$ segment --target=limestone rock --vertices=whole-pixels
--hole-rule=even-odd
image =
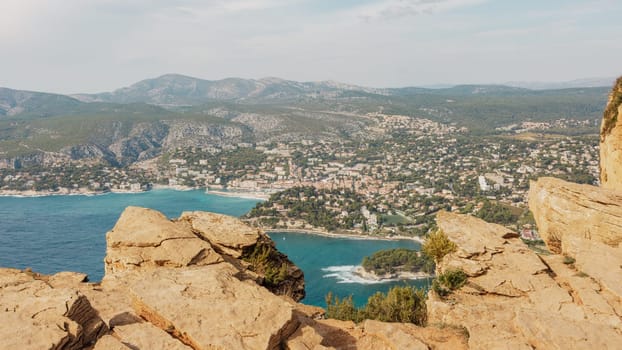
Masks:
[[[125,345],[120,341],[114,337],[110,335],[106,335],[98,340],[93,350],[131,350],[131,348]]]
[[[233,217],[214,213],[194,211],[196,212],[185,212],[180,216],[179,220],[185,220],[191,223],[194,232],[208,241],[217,249],[222,252],[235,258],[241,257],[245,251],[254,246],[260,240],[260,233],[257,229],[245,224],[238,219]]]
[[[180,349],[355,349],[365,350],[437,348],[466,349],[465,335],[451,328],[445,329],[369,321],[359,325],[349,322],[322,319],[324,309],[296,303],[304,294],[304,280],[302,272],[277,250],[267,235],[240,224],[236,219],[187,212],[183,219],[172,221],[152,210],[130,207],[124,212],[116,225],[107,235],[106,273],[101,283],[87,283],[87,275],[65,272],[47,276],[27,271],[0,269],[0,348],[21,349]],[[218,227],[234,230],[230,236],[223,231],[221,237],[198,234]],[[484,270],[488,268],[483,261],[474,266]],[[217,217],[218,225],[211,222]]]
[[[2,323],[0,327],[0,348],[5,349],[81,349],[92,344],[108,330],[104,323],[90,304],[86,297],[76,290],[67,287],[53,288],[45,280],[34,274],[11,269],[0,269],[0,319]]]
[[[412,324],[390,323],[367,320],[356,326],[352,321],[342,321],[330,319],[322,320],[308,320],[302,320],[303,325],[290,338],[287,342],[288,349],[348,349],[371,350],[416,349],[450,349],[455,350],[468,349],[466,339],[463,332],[458,329],[446,327],[442,329],[435,326],[419,327]]]
[[[487,223],[471,216],[458,216],[441,210],[437,215],[437,222],[443,225],[441,228],[446,235],[458,246],[460,256],[466,258],[482,255],[500,250],[506,240],[502,237],[511,231],[502,226]],[[466,236],[461,233],[465,230],[472,230],[473,226],[477,227],[479,234],[475,236]]]
[[[156,327],[150,323],[146,322],[137,322],[124,325],[119,325],[114,327],[114,333],[118,338],[123,340],[123,343],[133,349],[147,349],[170,350],[193,350],[189,346],[185,345],[180,341],[161,329]]]
[[[241,282],[234,276],[239,272],[227,264],[218,264],[197,268],[173,269],[158,269],[146,274],[144,279],[137,282],[131,287],[134,310],[143,318],[195,349],[276,349],[279,344],[296,330],[297,324],[290,304],[251,282]]]
[[[600,181],[603,188],[609,189],[622,190],[622,117],[622,85],[622,76],[616,82],[611,92],[605,111],[600,133]]]
[[[531,345],[536,349],[566,349],[570,348],[579,350],[608,349],[614,349],[620,346],[620,336],[618,332],[610,327],[603,327],[598,324],[586,321],[574,321],[570,322],[564,317],[554,314],[540,314],[536,318],[530,310],[518,310],[515,323],[525,335]]]
[[[597,281],[602,287],[610,291],[616,295],[622,297],[622,260],[622,247],[611,247],[602,243],[588,240],[578,237],[568,237],[563,243],[562,247],[567,254],[575,259],[575,264],[578,269]]]
[[[516,238],[501,239],[508,229],[463,215],[441,212],[437,217],[437,224],[455,244],[467,246],[466,250],[459,247],[458,251],[445,256],[438,267],[439,271],[464,266],[472,270],[475,265],[483,270],[469,277],[465,286],[444,298],[430,291],[427,304],[429,324],[442,324],[465,329],[469,335],[469,347],[475,349],[560,349],[577,344],[577,348],[615,348],[622,343],[622,321],[618,315],[619,304],[616,300],[617,285],[613,286],[614,281],[620,281],[620,274],[610,267],[609,272],[603,273],[601,282],[588,279],[568,264],[564,264],[561,256],[539,257]],[[586,259],[576,263],[578,268],[597,258],[591,253],[575,248],[568,248]],[[607,269],[603,266],[595,266],[591,272],[599,268]],[[608,260],[616,265],[617,260]],[[611,250],[616,249],[601,244]],[[611,251],[612,256],[618,253]]]
[[[390,324],[382,322],[367,320],[361,325],[367,337],[375,338],[368,348],[373,349],[398,349],[427,350],[428,346],[415,337],[413,333],[416,333],[416,327],[404,324]],[[382,345],[377,343],[384,343]]]
[[[223,261],[221,256],[215,252],[209,243],[196,236],[189,225],[182,222],[173,222],[169,220],[162,214],[154,210],[129,206],[122,214],[112,230],[107,233],[107,254],[105,260],[106,275],[128,269],[151,268],[159,266],[174,267],[181,267],[195,265],[207,265]]]
[[[161,245],[165,240],[180,239],[195,239],[196,237],[189,228],[170,221],[160,212],[150,209],[130,206],[126,208],[111,231],[107,233],[107,246],[113,248],[121,246],[126,247],[155,247]]]
[[[284,255],[276,250],[274,243],[268,236],[234,218],[218,214],[199,212],[186,212],[177,220],[171,221],[162,214],[154,210],[136,207],[128,207],[122,214],[115,226],[107,235],[107,254],[105,258],[106,277],[129,270],[146,270],[162,267],[180,268],[190,266],[200,266],[218,263],[225,261],[236,266],[246,277],[254,279],[274,293],[289,296],[296,300],[304,298],[304,273]]]
[[[84,282],[88,282],[88,277],[85,273],[69,272],[60,272],[50,276],[47,280],[48,284],[50,284],[53,288],[68,287],[74,287]]]
[[[622,192],[613,191],[593,186],[576,184],[553,178],[540,178],[535,182],[531,183],[529,194],[529,206],[534,216],[541,236],[551,251],[561,253],[564,240],[568,237],[579,237],[604,243],[616,248],[622,240]]]
[[[321,350],[336,349],[333,347],[329,347],[322,345],[324,338],[316,329],[309,325],[303,325],[298,328],[294,334],[287,340],[285,345],[287,350]]]
[[[126,271],[105,276],[100,285],[86,285],[79,289],[87,297],[102,319],[111,329],[118,325],[140,322],[138,315],[134,314],[129,293],[129,285],[141,277],[140,271],[129,270]]]

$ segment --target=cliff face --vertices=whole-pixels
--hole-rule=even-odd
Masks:
[[[105,260],[106,278],[127,271],[139,271],[162,267],[180,268],[195,266],[207,266],[224,262],[235,267],[244,278],[253,280],[280,295],[285,295],[297,300],[304,298],[304,276],[301,270],[274,248],[274,244],[264,233],[248,226],[235,218],[213,213],[199,212],[184,212],[178,220],[170,221],[162,214],[153,210],[129,206],[123,213],[115,226],[107,235],[107,254]],[[258,249],[263,255],[254,259],[249,258]]]
[[[622,193],[594,186],[571,183],[555,178],[541,178],[531,184],[528,198],[531,210],[538,225],[539,233],[551,251],[562,254],[564,244],[569,237],[576,237],[599,242],[616,248],[622,241]]]
[[[561,255],[537,255],[505,227],[484,222],[469,216],[442,212],[437,215],[437,224],[458,247],[457,251],[444,257],[438,267],[440,272],[461,268],[468,276],[466,285],[443,298],[431,290],[428,301],[429,322],[465,328],[469,335],[469,347],[473,349],[615,349],[622,343],[622,330],[620,290],[612,284],[618,266],[619,258],[612,260],[616,268],[606,269],[602,264],[606,262],[604,258],[622,255],[612,251],[606,257],[596,258],[602,262],[589,269],[587,260],[578,257],[576,265],[568,264]],[[573,249],[584,250],[582,242],[578,242]],[[599,277],[603,274],[609,275],[606,283]],[[598,268],[604,268],[600,275],[596,275]]]
[[[418,349],[441,348],[466,349],[465,339],[459,331],[451,329],[421,328],[411,324],[395,324],[367,321],[357,326],[350,322],[317,319],[324,313],[322,309],[297,303],[304,295],[304,281],[302,272],[274,247],[274,243],[263,233],[231,217],[203,212],[186,212],[178,220],[169,220],[160,213],[149,209],[129,207],[124,212],[112,230],[107,233],[107,254],[105,258],[105,276],[100,284],[85,283],[86,276],[78,273],[61,273],[50,276],[39,275],[31,272],[0,268],[0,341],[0,349],[188,349]]]
[[[600,135],[600,180],[602,187],[610,189],[622,189],[622,118],[620,118],[622,111],[622,76],[616,82],[610,94],[608,103],[605,110]]]

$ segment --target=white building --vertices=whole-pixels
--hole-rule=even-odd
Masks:
[[[479,185],[481,190],[484,191],[486,191],[490,190],[490,186],[488,184],[484,176],[480,175],[478,178]]]

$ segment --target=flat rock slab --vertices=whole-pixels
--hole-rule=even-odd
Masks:
[[[440,228],[448,237],[452,241],[458,246],[458,252],[461,257],[469,258],[473,256],[482,255],[488,252],[494,252],[502,250],[506,241],[503,237],[507,235],[510,230],[500,225],[488,223],[471,216],[463,215],[458,215],[444,211],[440,211],[437,215],[437,222]],[[476,230],[478,234],[468,234]]]
[[[159,212],[151,209],[130,206],[125,209],[111,231],[107,233],[107,247],[114,248],[119,246],[132,247],[153,247],[160,246],[164,241],[172,239],[197,238],[189,227],[170,221],[166,216]]]
[[[618,298],[622,298],[622,247],[615,248],[599,242],[585,239],[578,237],[567,237],[564,241],[562,247],[568,254],[576,259],[575,265],[581,271],[593,278],[604,288],[615,294]]]
[[[127,270],[160,267],[182,267],[194,265],[205,265],[222,262],[222,257],[216,253],[210,244],[194,234],[189,224],[185,222],[172,222],[159,212],[150,209],[134,207],[128,207],[122,214],[115,226],[107,235],[107,254],[105,258],[105,267],[107,275]]]
[[[607,298],[606,292],[618,301],[619,282],[622,277],[618,265],[622,265],[620,250],[598,242],[569,236],[564,236],[565,250],[573,253],[576,258],[576,267],[594,278],[587,281],[581,281],[577,271],[558,256],[559,263],[550,257],[542,259],[518,239],[506,238],[502,243],[498,240],[507,229],[465,215],[443,212],[437,216],[437,225],[459,246],[457,251],[446,255],[437,267],[441,271],[451,268],[465,268],[471,272],[465,286],[453,292],[443,299],[431,290],[427,301],[429,324],[443,324],[465,328],[469,334],[469,347],[475,349],[559,349],[572,348],[615,349],[622,344],[621,323],[616,310],[616,303]],[[467,250],[463,249],[459,244],[466,244]],[[469,258],[465,252],[473,252]],[[475,271],[479,266],[483,272]]]
[[[532,181],[530,185],[529,198],[529,207],[533,214],[541,236],[551,251],[561,254],[563,243],[566,237],[578,237],[600,242],[616,248],[622,241],[622,192],[598,187],[567,182],[556,178],[539,178],[536,182]]]
[[[290,335],[295,331],[298,325],[291,304],[250,282],[242,282],[234,276],[238,271],[228,264],[217,264],[203,267],[196,267],[181,269],[159,269],[145,274],[143,279],[138,281],[130,288],[134,308],[137,314],[194,349],[275,349]]]
[[[115,335],[125,344],[134,349],[147,349],[170,350],[193,350],[189,346],[185,345],[177,339],[173,338],[170,334],[159,328],[147,322],[140,322],[131,324],[116,326],[113,330]]]
[[[34,274],[11,269],[0,269],[0,349],[80,349],[93,343],[108,330],[106,326],[92,307],[86,297],[75,289],[67,288],[54,288],[45,281],[36,278]]]
[[[199,235],[217,247],[223,252],[236,258],[241,256],[245,248],[250,247],[256,244],[260,238],[260,233],[258,229],[252,227],[233,217],[224,215],[206,212],[198,212],[183,212],[179,219],[180,221],[184,220],[190,222],[195,233]]]

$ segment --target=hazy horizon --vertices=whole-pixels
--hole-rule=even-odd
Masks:
[[[616,35],[622,28],[616,14],[622,11],[622,3],[611,0],[569,0],[506,2],[487,0],[245,0],[169,0],[146,1],[96,0],[87,2],[75,0],[41,2],[36,0],[5,0],[0,5],[0,20],[3,24],[0,40],[4,53],[0,58],[0,86],[17,89],[68,94],[111,91],[147,79],[173,73],[211,80],[235,77],[254,79],[273,77],[297,81],[336,81],[349,84],[377,88],[471,84],[505,84],[509,82],[548,83],[566,82],[579,79],[616,77],[621,74],[622,46]]]
[[[258,81],[264,79],[281,79],[287,81],[293,81],[305,83],[316,82],[326,82],[330,81],[364,88],[379,89],[421,88],[428,89],[441,89],[464,85],[500,85],[514,87],[520,87],[535,90],[543,90],[565,88],[564,85],[576,82],[579,83],[570,87],[603,87],[611,85],[615,82],[616,77],[602,77],[580,78],[564,81],[525,81],[503,82],[488,82],[454,83],[399,86],[376,86],[360,85],[333,79],[321,80],[298,81],[279,77],[271,76],[252,78],[237,77],[235,76],[218,79],[211,79],[184,74],[176,73],[166,73],[153,77],[147,77],[124,86],[120,86],[109,90],[95,91],[79,91],[67,92],[40,90],[25,88],[16,88],[12,86],[4,86],[0,85],[0,88],[5,88],[17,90],[67,95],[94,94],[113,92],[116,90],[125,88],[145,80],[157,79],[169,75],[176,75],[208,81],[217,81],[227,79],[235,79],[254,80]],[[600,82],[596,84],[592,83],[593,81]],[[585,84],[581,84],[581,82],[589,82]]]

